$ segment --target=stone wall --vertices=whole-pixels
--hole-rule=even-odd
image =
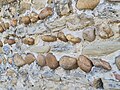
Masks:
[[[120,0],[0,0],[0,90],[54,90],[120,90],[120,28]]]

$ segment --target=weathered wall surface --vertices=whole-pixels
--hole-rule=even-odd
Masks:
[[[120,0],[0,0],[0,62],[0,90],[61,90],[120,90],[120,28]]]

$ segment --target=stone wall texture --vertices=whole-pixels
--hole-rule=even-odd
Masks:
[[[120,0],[0,0],[0,90],[120,90]]]

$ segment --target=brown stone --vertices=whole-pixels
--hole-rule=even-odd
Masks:
[[[15,54],[14,57],[14,62],[16,66],[20,67],[24,65],[25,65],[25,61],[24,61],[23,57],[18,54]]]
[[[34,12],[32,12],[31,14],[30,12],[30,17],[31,23],[34,23],[38,21],[39,19],[38,14]]]
[[[17,19],[12,19],[11,22],[11,26],[17,26]]]
[[[98,89],[99,88],[103,88],[103,83],[101,79],[102,78],[97,78],[99,79],[95,79],[93,82],[93,86]]]
[[[0,41],[0,47],[4,46],[3,45],[2,41]]]
[[[36,41],[32,38],[24,38],[23,41],[24,44],[33,45],[35,42]]]
[[[38,18],[34,17],[33,17],[30,19],[32,24],[33,23],[34,23],[38,21]]]
[[[77,63],[77,59],[69,56],[65,56],[61,57],[59,62],[60,66],[61,67],[66,70],[69,70],[74,69],[78,67]]]
[[[118,69],[120,70],[120,55],[115,58],[115,63]]]
[[[66,37],[63,32],[59,32],[57,35],[57,38],[62,41],[67,42],[68,41]]]
[[[10,26],[9,23],[5,23],[5,28],[8,29],[9,29]]]
[[[102,39],[107,39],[113,36],[114,36],[114,34],[112,30],[108,24],[107,23],[103,23],[97,26],[98,27],[99,35]]]
[[[111,70],[112,68],[109,63],[103,60],[99,59],[97,60],[93,60],[92,62],[94,66],[98,67],[102,67],[107,70]]]
[[[94,41],[96,37],[95,32],[95,28],[93,27],[89,27],[91,28],[87,28],[87,29],[83,31],[83,39],[89,41],[90,42]]]
[[[44,41],[47,42],[52,42],[57,41],[57,37],[56,36],[48,35],[44,35],[40,38]]]
[[[100,0],[78,0],[76,6],[78,9],[92,9],[92,10],[99,4]]]
[[[38,65],[40,65],[42,67],[46,65],[45,56],[40,54],[38,54],[37,59],[36,58]]]
[[[28,53],[25,58],[25,62],[26,64],[30,64],[36,60],[35,56],[33,55],[34,54]]]
[[[114,73],[115,78],[120,81],[120,74],[118,74]]]
[[[6,44],[7,43],[10,45],[15,44],[17,42],[13,39],[7,39],[3,42]]]
[[[82,40],[78,37],[74,37],[73,35],[69,34],[67,34],[66,37],[68,40],[69,41],[73,43],[74,44],[82,42],[80,41]]]
[[[55,69],[59,66],[59,64],[56,58],[53,54],[49,53],[46,55],[46,65],[50,67],[48,68]]]
[[[21,18],[21,22],[27,25],[28,24],[31,22],[30,19],[30,17],[28,16],[24,16],[22,17]]]
[[[85,72],[87,73],[90,72],[93,66],[92,61],[91,63],[91,59],[90,61],[86,56],[82,55],[80,55],[77,62],[79,67],[81,68],[79,69],[81,69]]]
[[[40,21],[41,20],[42,20],[48,17],[49,15],[50,17],[53,13],[52,8],[51,7],[47,7],[43,9],[39,14]]]
[[[5,23],[3,22],[1,23],[0,23],[4,30],[6,30],[5,25]]]
[[[2,25],[0,25],[0,33],[4,32],[4,27],[3,29]]]

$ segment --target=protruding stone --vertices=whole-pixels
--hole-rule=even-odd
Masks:
[[[33,45],[35,42],[36,41],[32,38],[24,38],[23,41],[24,44]]]
[[[43,9],[39,14],[40,21],[41,20],[42,20],[48,17],[49,15],[50,17],[53,13],[52,8],[51,7],[47,7]]]
[[[84,55],[80,55],[77,62],[79,67],[80,67],[80,70],[81,68],[84,72],[89,73],[91,70],[93,66],[93,63],[90,61],[92,60],[90,60],[85,56]]]
[[[48,35],[44,35],[40,38],[44,41],[47,42],[52,42],[57,41],[57,37],[56,36]]]
[[[60,32],[56,35],[58,36],[56,37],[62,41],[67,42],[68,41],[66,37],[63,32]]]
[[[82,42],[80,41],[82,40],[78,37],[74,37],[73,35],[69,34],[67,34],[66,37],[68,40],[69,41],[73,43],[74,44]]]
[[[4,46],[3,45],[2,41],[0,41],[0,47]]]
[[[92,9],[92,10],[99,4],[100,0],[78,0],[76,6],[78,9]]]
[[[26,64],[30,64],[36,60],[35,56],[33,54],[29,53],[28,53],[25,58],[25,60]]]
[[[0,23],[0,33],[4,32],[4,29]]]
[[[118,69],[120,70],[120,55],[115,58],[115,63]]]
[[[53,54],[50,53],[46,55],[46,65],[50,67],[48,68],[55,69],[59,66],[59,64],[56,58]]]
[[[107,70],[111,70],[112,68],[109,63],[105,61],[100,59],[95,59],[97,60],[92,60],[93,65],[97,67],[102,67]]]
[[[98,27],[99,35],[102,39],[107,39],[113,36],[114,36],[114,34],[112,30],[108,24],[107,23],[103,23],[97,26]]]
[[[61,57],[59,62],[60,66],[61,67],[66,70],[69,70],[74,69],[78,67],[77,63],[77,59],[69,56],[65,56]]]
[[[30,17],[28,16],[24,16],[22,17],[21,18],[21,22],[27,25],[28,24],[31,22],[30,19]]]
[[[11,22],[11,26],[15,27],[16,25],[17,27],[17,19],[12,19]]]
[[[14,57],[14,62],[16,66],[20,67],[24,65],[25,65],[25,61],[24,61],[23,57],[18,54],[15,54]]]
[[[45,56],[41,54],[38,54],[37,59],[36,58],[38,65],[40,65],[42,67],[46,65]]]
[[[83,39],[89,41],[90,42],[94,41],[96,37],[95,32],[95,27],[91,27],[86,29],[83,31]]]
[[[3,42],[6,44],[7,43],[10,45],[15,44],[17,42],[13,39],[7,39]]]

